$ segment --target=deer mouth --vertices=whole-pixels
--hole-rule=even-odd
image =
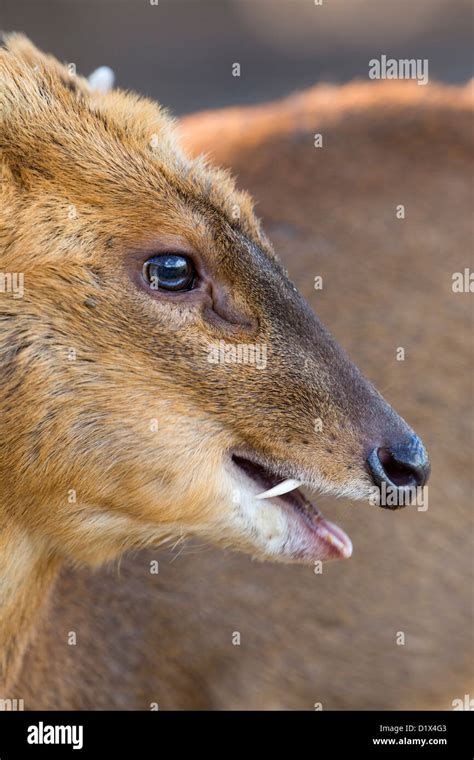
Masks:
[[[293,527],[293,532],[297,532],[300,540],[296,542],[305,545],[298,550],[295,545],[292,555],[294,559],[309,559],[309,553],[312,559],[330,559],[349,558],[352,553],[352,544],[348,535],[340,528],[326,519],[316,505],[305,496],[299,488],[303,482],[295,480],[282,480],[282,476],[273,471],[268,467],[239,455],[233,453],[232,462],[258,490],[254,495],[254,500],[261,503],[267,500],[284,510],[290,517],[289,523]]]

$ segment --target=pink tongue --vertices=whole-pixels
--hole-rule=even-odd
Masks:
[[[326,546],[328,553],[328,559],[349,558],[352,554],[352,543],[348,535],[338,526],[329,521],[324,518],[320,518],[314,525],[313,529],[317,536]]]

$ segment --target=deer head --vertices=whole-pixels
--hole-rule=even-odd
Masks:
[[[178,147],[171,119],[158,105],[125,92],[98,93],[52,58],[42,55],[24,37],[10,36],[0,54],[0,152],[2,179],[0,210],[0,264],[4,292],[0,293],[0,330],[2,446],[0,456],[2,542],[0,563],[6,582],[3,601],[4,671],[19,659],[35,614],[61,560],[97,564],[118,556],[124,550],[192,535],[266,560],[309,561],[350,556],[352,543],[343,531],[326,520],[298,486],[362,500],[384,481],[397,489],[424,484],[430,467],[419,439],[354,366],[307,305],[282,268],[253,211],[250,197],[238,191],[228,173],[209,166],[203,158],[189,160]]]

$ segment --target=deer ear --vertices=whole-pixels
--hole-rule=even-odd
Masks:
[[[35,628],[59,569],[60,563],[58,557],[48,550],[42,538],[36,540],[20,527],[4,519],[0,514],[0,698],[11,697],[11,690],[19,673],[26,648],[34,636]]]
[[[93,96],[86,79],[76,75],[74,67],[61,64],[54,57],[41,53],[25,36],[18,34],[3,35],[3,45],[0,49],[0,177],[3,186],[28,187],[29,168],[34,167],[44,173],[48,170],[48,160],[44,151],[38,151],[38,140],[46,140],[46,149],[51,139],[44,135],[52,130],[54,108],[60,108],[64,114],[69,112],[74,101],[80,104],[87,103]]]
[[[62,64],[56,58],[41,51],[24,35],[16,33],[2,34],[4,54],[11,57],[28,69],[39,74],[45,73],[57,80],[69,90],[85,96],[91,92],[86,79],[76,74],[75,64]]]
[[[17,33],[2,33],[1,38],[3,46],[8,52],[23,60],[25,63],[29,64],[32,68],[36,65],[50,65],[55,59],[41,52],[25,35]]]

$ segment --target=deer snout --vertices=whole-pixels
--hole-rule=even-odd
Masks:
[[[430,471],[430,466],[427,454],[421,440],[413,434],[403,440],[387,446],[373,448],[367,459],[368,469],[376,486],[381,487],[383,486],[398,490],[408,488],[424,486],[428,479]],[[382,502],[380,506],[388,506]]]

